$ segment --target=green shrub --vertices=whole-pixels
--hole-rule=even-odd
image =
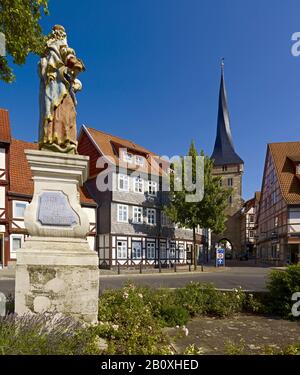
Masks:
[[[300,292],[300,264],[297,265],[289,266],[285,271],[273,270],[270,275],[267,284],[267,288],[269,292],[268,296],[267,305],[267,312],[273,314],[278,315],[282,317],[288,318],[292,318],[291,308],[294,302],[291,299],[294,292]]]
[[[210,284],[201,283],[195,282],[191,282],[184,287],[175,290],[175,303],[183,307],[189,312],[191,316],[203,315],[207,313],[210,302],[216,298],[216,289]]]
[[[149,302],[149,295],[144,299],[144,292],[149,293],[148,289],[135,287],[134,285],[130,284],[117,291],[110,291],[104,292],[99,301],[99,318],[100,322],[97,329],[99,336],[107,340],[108,344],[107,354],[168,354],[170,351],[166,338],[163,334],[159,320],[154,317],[151,306]]]
[[[242,339],[240,339],[239,343],[236,343],[230,340],[227,340],[224,345],[225,353],[227,355],[245,355],[246,353],[245,341]]]
[[[266,293],[255,293],[254,295],[251,293],[247,293],[244,300],[243,310],[246,312],[253,314],[263,314],[267,313],[267,307],[266,309],[268,297]]]
[[[223,292],[219,291],[211,284],[195,282],[191,282],[183,288],[175,290],[175,303],[180,306],[182,306],[188,311],[191,316],[208,315],[212,315],[222,317],[228,316],[242,311],[246,294],[239,289],[235,289],[234,292]]]
[[[200,355],[204,354],[204,350],[200,347],[198,347],[194,344],[190,344],[190,345],[186,347],[183,353],[183,355]]]
[[[4,317],[0,318],[0,354],[5,355],[62,355],[101,354],[96,343],[96,333],[93,327],[88,328],[69,317],[49,314],[34,314],[19,316],[11,314]]]
[[[160,310],[161,318],[164,324],[165,325],[170,327],[186,325],[189,319],[189,315],[188,311],[184,308],[180,306],[176,305],[163,305]]]

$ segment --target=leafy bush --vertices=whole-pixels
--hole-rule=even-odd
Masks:
[[[97,330],[99,336],[106,339],[108,343],[107,354],[170,354],[171,352],[165,337],[162,332],[161,326],[159,320],[154,317],[149,300],[145,299],[143,292],[148,290],[136,287],[130,283],[122,289],[117,291],[107,291],[100,297],[99,304],[99,324]]]
[[[0,354],[5,355],[64,355],[99,354],[100,352],[96,343],[96,333],[93,327],[88,328],[69,317],[58,315],[45,314],[27,315],[19,316],[11,314],[4,317],[0,318]]]
[[[245,355],[246,353],[245,341],[242,339],[240,339],[239,343],[236,343],[230,340],[227,340],[224,345],[225,353],[227,355]]]
[[[247,293],[244,300],[243,310],[248,313],[263,314],[267,313],[267,307],[266,309],[267,301],[267,294],[265,293],[255,293],[255,296],[251,293]]]
[[[191,344],[187,347],[186,347],[183,353],[183,355],[200,355],[204,354],[204,350],[200,347],[198,347],[194,344]]]
[[[211,284],[192,282],[184,287],[175,291],[175,300],[177,305],[185,307],[191,316],[204,315],[211,315],[223,317],[242,311],[245,298],[245,294],[239,289],[235,289],[235,292],[226,293],[219,291]]]
[[[294,303],[291,299],[294,292],[300,292],[300,264],[297,265],[289,266],[285,271],[273,270],[270,275],[267,284],[267,288],[269,292],[268,296],[267,307],[269,313],[281,316],[281,317],[292,318],[291,308]]]
[[[180,306],[176,305],[165,305],[161,307],[161,318],[165,325],[170,327],[186,325],[189,319],[189,315],[188,311],[184,308]]]

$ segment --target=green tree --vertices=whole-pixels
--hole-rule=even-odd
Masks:
[[[19,65],[24,64],[29,53],[34,53],[40,55],[43,53],[44,43],[44,37],[39,21],[41,18],[43,13],[47,15],[48,13],[48,0],[0,0],[0,31],[4,34],[6,41],[6,54],[12,57],[13,63]],[[0,59],[0,80],[10,83],[14,81],[15,77],[9,64],[7,56],[2,56]]]
[[[174,174],[171,174],[171,190],[169,203],[165,206],[164,211],[171,221],[182,227],[188,228],[193,230],[193,247],[192,258],[195,270],[197,267],[196,250],[196,229],[198,225],[202,228],[209,228],[216,233],[221,233],[225,228],[226,219],[225,210],[232,189],[225,189],[220,186],[220,177],[213,176],[213,161],[202,151],[200,155],[204,157],[204,196],[202,200],[197,202],[186,202],[186,195],[191,193],[184,185],[181,191],[176,191],[174,187]],[[196,180],[196,159],[198,155],[194,142],[192,142],[189,150],[188,155],[192,157],[192,168],[193,184]],[[177,162],[182,163],[182,179],[186,172],[184,169],[183,157]],[[176,169],[174,164],[172,170]]]

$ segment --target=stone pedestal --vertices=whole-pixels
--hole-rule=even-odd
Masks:
[[[70,155],[44,151],[26,150],[26,156],[32,171],[34,186],[34,194],[31,204],[25,209],[25,225],[30,237],[25,242],[22,248],[17,251],[15,306],[16,313],[21,314],[29,312],[35,313],[46,312],[59,312],[81,318],[88,322],[93,322],[97,321],[99,283],[98,255],[89,248],[86,236],[89,230],[89,221],[80,204],[78,186],[83,184],[87,177],[88,157],[77,155]]]

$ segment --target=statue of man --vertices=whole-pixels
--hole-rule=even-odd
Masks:
[[[75,51],[68,46],[66,33],[64,27],[56,24],[47,38],[47,44],[45,54],[41,59],[39,63],[40,87],[40,112],[39,135],[39,149],[73,154],[77,153],[76,110],[76,100],[75,93],[82,88],[81,82],[77,79],[77,75],[85,69],[83,62],[76,57]]]

